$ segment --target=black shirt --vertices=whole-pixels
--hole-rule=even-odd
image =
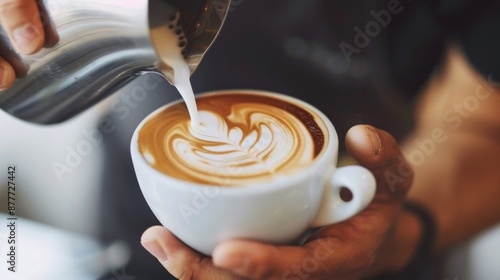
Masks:
[[[462,47],[471,64],[484,76],[491,76],[493,81],[500,81],[500,1],[490,0],[428,0],[424,1],[402,1],[410,8],[394,19],[394,23],[388,26],[388,52],[394,76],[400,85],[412,92],[416,92],[428,78],[433,69],[442,58],[444,45],[450,42],[456,42]]]

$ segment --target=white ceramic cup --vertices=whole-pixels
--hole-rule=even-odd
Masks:
[[[375,194],[376,184],[374,176],[365,168],[358,166],[336,168],[338,149],[338,140],[336,132],[328,118],[317,109],[306,103],[297,99],[279,94],[252,90],[226,90],[215,94],[246,93],[268,96],[294,104],[318,116],[321,120],[316,120],[328,136],[321,153],[308,168],[289,177],[266,183],[235,187],[203,185],[177,179],[160,172],[147,163],[139,151],[137,141],[139,132],[146,121],[160,111],[183,100],[172,102],[157,110],[144,119],[135,130],[131,143],[131,154],[137,178],[143,194],[148,204],[160,222],[183,242],[198,251],[207,255],[211,255],[216,245],[230,239],[247,239],[276,244],[286,244],[294,241],[309,228],[333,224],[347,219],[357,214],[369,204]],[[340,198],[340,191],[344,186],[352,192],[352,200],[345,202]]]

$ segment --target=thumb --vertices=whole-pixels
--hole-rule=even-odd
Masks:
[[[2,0],[0,3],[0,23],[7,33],[10,39],[19,51],[25,54],[32,54],[41,49],[45,40],[45,36],[39,10],[35,0]]]
[[[388,132],[366,125],[359,125],[350,129],[346,136],[346,147],[349,152],[359,164],[370,170],[376,178],[377,186],[376,198],[380,202],[387,200],[390,202],[401,202],[405,197],[413,181],[413,170],[405,159],[396,141]]]
[[[226,270],[214,266],[212,262],[211,258],[205,257],[201,255],[183,243],[169,231],[165,228],[161,226],[155,226],[146,230],[141,237],[141,243],[152,255],[156,257],[165,268],[176,278],[181,280],[188,279],[218,279],[223,280],[228,279],[240,279],[239,277]]]

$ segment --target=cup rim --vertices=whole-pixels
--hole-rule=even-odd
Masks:
[[[138,133],[145,123],[149,119],[164,109],[179,103],[184,102],[182,98],[168,103],[155,110],[144,118],[135,129],[132,137],[130,146],[133,164],[135,169],[139,167],[135,165],[141,165],[147,170],[148,176],[155,176],[155,181],[160,181],[170,188],[174,188],[183,191],[198,191],[204,188],[212,188],[221,190],[227,195],[255,194],[279,190],[290,187],[292,181],[302,181],[321,166],[327,166],[336,165],[339,141],[335,128],[327,116],[318,109],[306,102],[294,97],[272,91],[249,89],[226,89],[224,90],[216,90],[204,92],[195,95],[195,98],[212,94],[238,94],[261,95],[268,96],[272,98],[280,98],[298,105],[317,114],[328,131],[329,137],[323,150],[311,164],[311,165],[293,175],[268,182],[259,182],[241,186],[221,186],[191,182],[179,179],[168,175],[154,168],[147,162],[139,151],[138,146]]]

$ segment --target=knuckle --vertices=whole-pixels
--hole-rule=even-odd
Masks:
[[[362,240],[365,239],[370,232],[371,228],[368,223],[355,223],[351,221],[346,221],[342,228],[343,229],[338,229],[337,233],[341,236],[350,241]],[[364,219],[364,217],[360,217],[357,219]]]
[[[376,261],[376,254],[372,247],[365,250],[361,250],[356,253],[352,254],[349,258],[349,260],[346,260],[345,271],[343,271],[343,274],[348,275],[359,275],[359,276],[363,275],[370,270]]]
[[[330,277],[334,272],[332,269],[331,265],[328,262],[324,261],[320,261],[318,265],[318,269],[315,273],[311,275],[311,279],[327,279],[324,277]]]
[[[167,262],[163,264],[167,271],[171,274],[176,278],[182,280],[187,280],[202,279],[200,278],[196,278],[196,275],[197,269],[192,269],[194,268],[184,265],[178,265],[175,263],[171,261],[167,261]]]
[[[379,234],[384,233],[389,223],[387,215],[378,211],[379,212],[374,212],[369,215],[361,217],[359,223],[355,225],[357,235],[354,237],[360,240],[367,240],[373,238],[378,238]]]
[[[195,278],[195,274],[194,271],[184,270],[178,275],[180,276],[176,277],[180,280],[189,280],[202,279],[200,278]]]
[[[268,268],[267,266],[257,265],[253,262],[249,262],[245,264],[245,270],[249,272],[249,276],[256,279],[274,279],[272,273]],[[268,263],[270,262],[265,262]]]
[[[214,273],[213,268],[212,260],[207,258],[201,258],[194,262],[191,267],[184,272],[183,278],[179,278],[179,279],[184,280],[194,280],[207,279],[211,277],[215,277],[216,276],[210,274]]]
[[[253,279],[281,279],[281,271],[272,264],[277,264],[278,260],[277,259],[280,254],[277,252],[277,248],[276,251],[269,251],[260,255],[258,259],[248,259],[244,261],[244,269],[249,277]],[[262,265],[267,264],[269,265]]]
[[[363,274],[371,268],[375,261],[375,256],[372,254],[365,254],[362,256],[360,256],[356,266],[355,266],[353,271],[360,274],[361,275]]]

